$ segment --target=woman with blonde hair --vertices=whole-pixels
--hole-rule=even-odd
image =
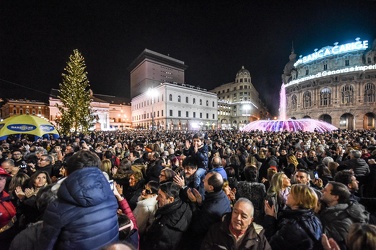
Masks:
[[[287,167],[283,168],[285,169],[283,170],[287,177],[288,175],[289,179],[295,172],[299,163],[295,155],[293,154],[288,154],[287,158]]]
[[[286,202],[287,209],[280,211],[279,215],[277,220],[275,211],[272,206],[270,206],[266,200],[265,205],[265,210],[266,216],[264,221],[265,225],[266,235],[273,250],[284,249],[321,249],[321,241],[322,227],[320,220],[315,216],[314,211],[317,205],[318,199],[315,191],[307,185],[301,184],[296,184],[292,186]]]
[[[111,172],[112,164],[110,160],[108,159],[104,159],[106,160],[102,160],[100,167],[101,171],[106,173],[110,176],[112,174]]]
[[[266,200],[269,202],[270,206],[274,206],[275,214],[277,215],[280,210],[285,209],[287,197],[290,191],[290,185],[291,187],[290,179],[282,172],[278,172],[273,175],[273,176],[271,180],[270,185],[267,191],[267,193]]]

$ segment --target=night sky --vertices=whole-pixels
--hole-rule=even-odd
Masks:
[[[185,73],[186,82],[190,84],[208,89],[233,81],[237,72],[243,66],[250,71],[253,84],[272,113],[277,110],[279,89],[281,84],[281,74],[291,52],[292,42],[297,56],[311,54],[315,48],[320,48],[337,42],[341,44],[354,41],[356,37],[369,41],[370,46],[376,37],[376,0],[367,0],[339,1],[335,0],[303,1],[276,0],[244,1],[178,1],[141,1],[124,0],[120,1],[90,1],[80,0],[70,1],[42,0],[14,1],[0,0],[0,97],[25,98],[46,101],[51,88],[58,88],[63,70],[70,54],[77,48],[85,58],[89,79],[94,93],[129,97],[129,73],[126,68],[143,50],[147,48],[183,61],[189,66]]]

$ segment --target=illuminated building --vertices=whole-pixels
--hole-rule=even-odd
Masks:
[[[304,118],[312,118],[326,121],[341,129],[370,129],[375,128],[376,108],[376,39],[370,47],[367,41],[363,41],[358,38],[352,42],[340,45],[337,41],[333,46],[327,46],[320,49],[315,49],[314,53],[296,58],[296,54],[292,51],[289,57],[290,61],[285,66],[282,78],[286,88],[287,110],[287,118],[297,119]]]
[[[266,118],[267,112],[263,104],[259,98],[259,94],[252,84],[250,72],[243,66],[237,73],[234,82],[223,84],[210,91],[218,95],[218,126],[222,129],[234,128],[238,129],[243,127],[250,122],[253,121]]]

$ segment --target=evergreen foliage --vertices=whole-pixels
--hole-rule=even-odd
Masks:
[[[59,123],[60,130],[59,132],[66,135],[71,135],[69,134],[79,132],[86,133],[93,124],[94,119],[93,112],[90,105],[92,100],[92,94],[87,76],[86,67],[84,58],[76,48],[70,56],[66,67],[64,68],[65,72],[62,75],[62,83],[59,84],[60,88],[58,98],[62,101],[62,106],[58,106],[61,115],[61,119]]]

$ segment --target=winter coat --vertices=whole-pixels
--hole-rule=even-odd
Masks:
[[[336,240],[338,244],[344,245],[345,239],[348,233],[350,226],[354,223],[367,223],[369,219],[369,213],[365,210],[364,206],[356,202],[350,202],[349,204],[345,203],[341,203],[331,207],[328,207],[322,210],[319,216],[323,226],[323,231],[327,236]]]
[[[369,166],[365,160],[361,158],[355,158],[348,160],[340,162],[339,161],[339,166],[336,171],[340,171],[346,169],[352,169],[354,172],[354,174],[357,178],[366,176],[370,173],[370,169]]]
[[[75,171],[68,176],[62,183],[57,193],[58,199],[49,204],[45,212],[43,219],[43,228],[39,243],[40,243],[39,249],[97,249],[114,242],[118,241],[118,229],[117,212],[118,204],[107,180],[99,169],[94,167],[87,167]]]
[[[203,144],[198,150],[195,154],[194,150],[194,146],[191,146],[188,151],[185,152],[186,156],[191,156],[196,160],[198,168],[208,169],[209,158],[208,157],[208,146],[205,144]]]
[[[263,161],[261,166],[259,170],[259,181],[260,183],[263,178],[267,179],[267,170],[272,166],[278,166],[278,159],[275,155],[272,156],[268,158],[264,161]]]
[[[264,216],[264,203],[266,195],[266,192],[265,185],[261,183],[256,182],[252,182],[242,181],[237,184],[236,193],[236,198],[238,199],[243,197],[248,199],[253,203],[254,209],[254,221],[259,224],[262,223]]]
[[[217,223],[212,226],[206,236],[201,246],[201,250],[221,250],[219,249],[234,250],[238,249],[245,250],[261,250],[263,249],[267,250],[271,249],[271,248],[264,234],[265,230],[260,226],[254,223],[251,224],[248,228],[237,248],[236,247],[237,241],[236,243],[229,229],[229,227],[231,220],[231,214],[227,214],[222,222]]]
[[[153,198],[148,198],[143,200],[139,200],[136,207],[133,212],[134,215],[136,219],[139,232],[140,235],[144,234],[147,229],[152,223],[153,222],[155,213],[157,209],[157,202],[156,197],[151,197]]]
[[[179,249],[179,244],[181,240],[183,233],[187,230],[192,218],[192,211],[187,203],[183,202],[179,199],[177,199],[172,203],[164,206],[158,209],[155,215],[155,220],[146,234],[141,249],[154,250],[170,250]]]
[[[134,187],[128,186],[125,190],[123,187],[123,193],[124,197],[128,202],[131,209],[133,210],[136,208],[138,199],[140,196],[142,192],[145,183],[146,182],[142,179],[138,181]]]
[[[8,193],[4,191],[3,190],[0,194],[0,229],[7,225],[9,221],[13,220],[12,219],[16,214],[16,209],[11,201],[10,197]]]
[[[9,250],[37,250],[38,241],[41,234],[43,223],[43,221],[38,221],[38,222],[31,224],[29,224],[27,228],[23,230],[19,233],[16,236],[13,240],[10,246]]]
[[[320,221],[314,214],[312,210],[304,209],[295,210],[287,209],[279,212],[278,222],[274,217],[267,215],[265,218],[265,228],[267,235],[269,237],[269,242],[273,250],[298,249],[318,249],[321,245],[322,226]]]

